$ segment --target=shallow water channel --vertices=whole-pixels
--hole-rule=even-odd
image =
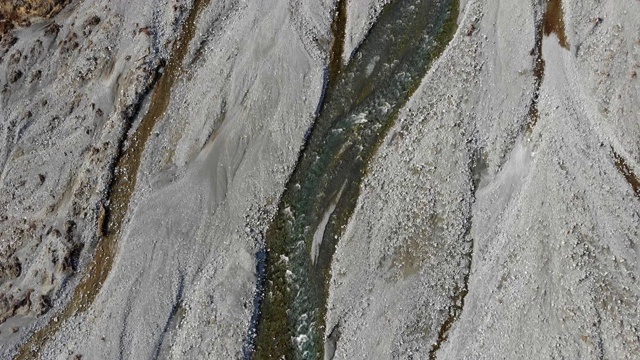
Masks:
[[[328,293],[331,260],[340,235],[353,211],[368,161],[396,118],[399,110],[419,85],[433,60],[443,51],[455,32],[458,2],[454,0],[395,0],[385,7],[364,41],[352,55],[350,62],[342,68],[334,55],[328,71],[328,83],[321,109],[280,202],[277,214],[266,235],[266,257],[258,256],[259,281],[255,328],[249,330],[247,358],[262,359],[324,359],[326,301]],[[338,41],[344,38],[345,1],[339,1],[334,28],[334,38]]]

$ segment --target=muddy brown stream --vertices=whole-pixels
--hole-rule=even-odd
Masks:
[[[112,268],[113,262],[117,254],[118,242],[129,207],[129,203],[136,185],[138,170],[145,145],[158,119],[162,117],[169,103],[173,86],[182,74],[182,65],[188,50],[188,46],[195,34],[197,17],[211,0],[196,0],[186,20],[181,34],[174,44],[171,56],[153,92],[148,110],[128,142],[128,146],[120,152],[110,188],[108,206],[104,207],[104,224],[99,219],[98,230],[99,241],[93,259],[76,288],[67,307],[54,317],[52,321],[34,334],[20,350],[16,359],[31,359],[37,356],[40,349],[53,337],[65,321],[79,312],[85,311],[94,301]]]

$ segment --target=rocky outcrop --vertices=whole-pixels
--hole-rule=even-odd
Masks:
[[[0,22],[8,22],[22,26],[29,26],[34,18],[49,18],[55,15],[63,9],[72,0],[11,0],[9,1],[3,1],[0,5]]]

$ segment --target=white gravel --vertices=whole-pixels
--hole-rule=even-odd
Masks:
[[[354,213],[335,251],[327,315],[328,333],[338,323],[341,335],[336,344],[334,359],[428,358],[437,342],[437,358],[632,358],[640,352],[640,198],[616,166],[615,152],[635,175],[640,174],[640,1],[562,1],[569,49],[561,48],[554,33],[542,40],[542,55],[546,65],[538,102],[539,118],[531,133],[525,131],[534,90],[533,55],[536,10],[531,3],[513,0],[462,0],[458,32],[409,101],[369,166]],[[112,270],[90,309],[66,321],[41,351],[42,359],[66,359],[76,354],[89,358],[239,358],[251,315],[255,276],[256,235],[267,226],[321,99],[334,2],[304,0],[259,2],[227,0],[211,2],[200,15],[180,79],[173,86],[169,105],[145,147],[135,189]],[[65,306],[96,244],[96,224],[117,150],[117,141],[131,120],[133,134],[142,115],[130,119],[127,109],[141,100],[160,59],[166,59],[192,0],[139,1],[75,1],[52,20],[61,26],[56,36],[46,19],[15,31],[18,41],[9,50],[0,47],[0,295],[0,358],[10,358],[35,328],[47,323]],[[375,21],[386,0],[348,1],[344,61],[348,60]],[[441,332],[456,295],[467,285],[469,290],[443,339]],[[11,306],[25,299],[29,301],[9,314]],[[86,25],[93,14],[101,18],[98,24]],[[76,262],[71,254],[80,247],[84,249]]]

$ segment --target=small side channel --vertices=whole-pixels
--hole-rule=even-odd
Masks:
[[[116,165],[113,171],[109,192],[107,206],[102,205],[98,222],[98,233],[99,241],[92,261],[86,270],[67,307],[55,316],[56,321],[52,321],[35,333],[19,351],[16,359],[22,360],[37,358],[38,350],[43,348],[48,340],[54,337],[64,321],[78,313],[84,311],[93,303],[110,271],[117,253],[117,247],[123,225],[129,206],[129,201],[135,188],[138,170],[145,145],[158,119],[164,114],[169,102],[174,84],[181,74],[182,64],[188,51],[188,46],[195,34],[197,17],[210,0],[196,0],[186,20],[182,33],[174,44],[170,58],[158,80],[151,84],[157,84],[153,92],[149,109],[129,141],[129,145],[125,148],[125,138],[129,129],[125,128],[123,132],[124,136],[120,141]],[[140,103],[131,113],[131,119],[135,117],[140,108]]]

